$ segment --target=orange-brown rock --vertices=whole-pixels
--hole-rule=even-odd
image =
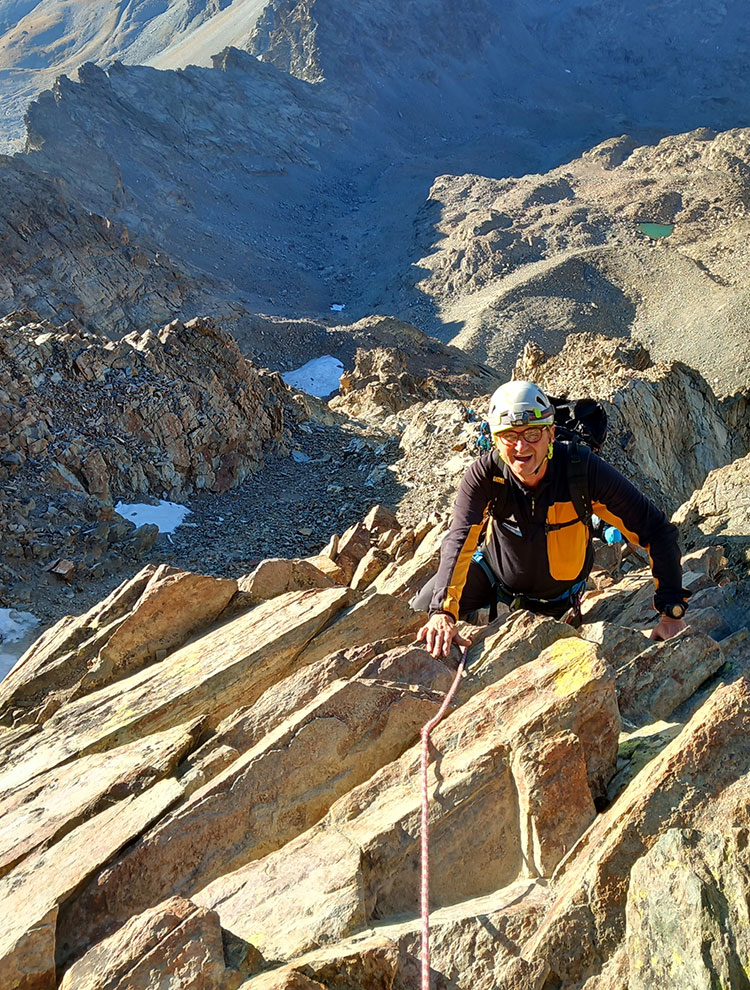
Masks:
[[[335,562],[341,569],[346,576],[347,582],[351,581],[359,563],[371,546],[372,538],[372,532],[362,523],[356,523],[351,527],[340,537],[335,558]]]
[[[331,587],[337,582],[308,560],[295,560],[280,558],[272,558],[261,561],[252,573],[238,579],[238,590],[242,598],[243,606],[269,600],[287,592],[311,588]]]
[[[370,585],[373,581],[390,563],[391,557],[388,552],[374,546],[369,548],[358,564],[350,583],[352,588],[359,591],[363,590]]]
[[[432,788],[439,779],[439,795],[432,803],[431,839],[434,861],[443,864],[433,881],[433,903],[438,906],[489,892],[522,876],[551,870],[555,848],[560,856],[573,845],[595,817],[592,794],[613,771],[619,722],[612,676],[591,645],[573,637],[554,642],[534,663],[523,666],[461,705],[434,733],[434,745],[441,758],[432,768]],[[264,956],[289,960],[324,937],[341,938],[368,924],[370,919],[416,910],[418,885],[419,751],[417,747],[336,802],[321,824],[270,855],[210,884],[196,895],[197,902],[218,909],[223,925],[257,946]],[[300,914],[292,906],[301,902],[317,905],[314,914]],[[565,769],[558,789],[542,786],[561,772]],[[551,751],[542,743],[557,735],[558,743]]]
[[[183,572],[167,566],[154,567],[149,565],[82,617],[64,619],[34,644],[14,670],[0,685],[0,719],[6,722],[45,721],[65,702],[74,699],[139,670],[183,644],[191,635],[211,624],[221,613],[236,591],[236,582]]]
[[[48,849],[43,848],[31,854],[0,880],[0,898],[5,914],[0,936],[0,986],[27,988],[31,990],[55,990],[56,921],[60,905],[91,875],[165,812],[180,796],[182,789],[177,779],[169,778],[160,781],[138,796],[127,797],[80,824]]]
[[[560,866],[554,888],[555,899],[540,929],[523,948],[524,958],[544,964],[543,980],[534,987],[542,987],[544,980],[573,984],[604,965],[617,948],[625,932],[625,908],[631,870],[636,861],[650,849],[664,830],[673,826],[688,827],[710,811],[713,799],[749,771],[750,763],[750,741],[746,730],[750,713],[750,681],[743,675],[717,689],[678,735],[643,770],[586,834],[569,859]]]
[[[11,787],[83,753],[102,750],[200,716],[212,727],[243,704],[250,704],[272,684],[296,668],[299,655],[328,622],[351,602],[354,593],[344,587],[290,593],[229,620],[170,654],[165,660],[66,705],[49,718],[40,732],[23,744],[0,738],[0,749],[4,761],[0,776],[0,787]]]
[[[59,936],[73,949],[99,939],[106,930],[172,894],[190,896],[206,884],[278,848],[318,821],[337,799],[415,743],[421,727],[433,716],[443,698],[430,689],[412,687],[408,675],[400,682],[378,678],[376,672],[366,670],[349,681],[336,680],[303,707],[289,712],[288,716],[154,828],[67,905],[58,922]],[[440,682],[446,667],[420,650],[403,647],[379,659],[392,675],[394,659],[405,673],[428,662],[432,675],[424,680]]]
[[[221,929],[216,913],[200,908],[183,898],[174,897],[133,918],[115,934],[92,948],[66,971],[59,990],[151,990],[158,985],[174,990],[229,990],[230,985],[238,986],[242,978],[240,972],[228,970],[225,960]]]

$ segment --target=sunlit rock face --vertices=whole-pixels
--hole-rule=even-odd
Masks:
[[[351,531],[332,539],[327,559],[340,570],[379,545],[403,576],[392,595],[335,582],[311,588],[309,566],[289,568],[284,590],[260,585],[147,567],[87,614],[63,620],[31,648],[0,691],[0,797],[4,826],[0,850],[0,889],[12,912],[0,938],[0,970],[6,983],[44,987],[150,986],[155,975],[187,988],[198,965],[206,986],[301,987],[294,974],[315,973],[311,987],[338,988],[354,974],[374,974],[405,990],[419,972],[420,729],[436,712],[455,675],[456,656],[435,660],[413,638],[424,617],[407,607],[408,582],[421,548],[442,525],[400,532],[391,513],[378,507]],[[593,599],[601,618],[576,630],[564,623],[517,610],[485,628],[465,627],[475,638],[456,697],[431,738],[428,779],[434,972],[439,987],[492,987],[498,979],[535,990],[549,977],[573,982],[631,972],[638,985],[668,964],[643,944],[659,943],[665,905],[654,875],[664,874],[687,930],[740,931],[746,892],[747,722],[749,707],[747,629],[716,639],[689,628],[667,643],[650,643],[638,602],[653,591],[647,570],[631,570]],[[717,612],[732,616],[724,559],[718,546],[684,560],[690,586],[712,593]],[[704,886],[731,905],[728,917],[702,909]],[[717,954],[710,966],[732,972],[732,955]]]

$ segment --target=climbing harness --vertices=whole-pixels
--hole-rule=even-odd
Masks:
[[[431,730],[441,721],[457,690],[464,670],[467,656],[467,648],[461,650],[461,659],[453,682],[440,708],[433,718],[427,722],[421,731],[422,748],[421,755],[422,806],[421,811],[421,908],[422,930],[421,951],[422,969],[421,990],[429,990],[430,984],[429,917],[429,800],[428,785],[429,739]]]
[[[514,593],[507,589],[497,577],[491,567],[482,547],[472,555],[472,560],[481,567],[491,584],[495,600],[490,605],[489,621],[493,621],[497,616],[497,603],[502,603],[506,605],[512,610],[523,608],[535,611],[539,608],[566,602],[577,618],[579,626],[581,617],[581,602],[586,586],[586,580],[580,580],[569,589],[558,596],[550,599],[541,599],[521,594]]]

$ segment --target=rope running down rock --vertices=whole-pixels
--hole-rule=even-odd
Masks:
[[[429,747],[430,732],[442,719],[456,692],[465,667],[467,652],[465,648],[461,653],[461,659],[452,684],[439,710],[421,730],[422,747],[421,760],[422,795],[421,822],[421,904],[422,938],[421,952],[422,968],[421,990],[429,990],[430,984],[429,913],[429,804],[428,781]]]

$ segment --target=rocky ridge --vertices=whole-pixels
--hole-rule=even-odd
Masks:
[[[107,572],[107,560],[121,553],[137,558],[151,547],[159,532],[154,525],[137,531],[113,511],[113,500],[138,494],[178,498],[199,490],[225,492],[260,467],[273,450],[285,450],[283,403],[290,403],[288,391],[278,377],[262,371],[243,358],[233,339],[209,320],[195,320],[185,325],[173,321],[157,333],[131,334],[114,343],[74,326],[57,328],[25,310],[0,321],[0,425],[0,476],[4,482],[0,510],[4,534],[0,586],[39,582],[43,569],[64,559],[63,581],[71,582],[76,564],[84,562],[90,576]]]
[[[42,90],[53,85],[57,75],[73,73],[83,62],[94,61],[108,64],[115,60],[148,63],[156,59],[161,65],[210,64],[210,56],[230,43],[242,48],[251,34],[253,16],[264,5],[255,0],[169,0],[157,11],[148,0],[137,0],[122,7],[105,4],[95,7],[76,1],[60,5],[51,0],[34,0],[30,3],[6,3],[0,17],[0,59],[6,71],[2,86],[4,110],[0,123],[0,140],[11,147],[22,146],[24,113],[28,102]],[[196,58],[201,49],[201,34],[209,36],[209,48]]]
[[[91,605],[146,559],[214,573],[243,573],[265,556],[313,552],[336,529],[359,519],[378,499],[397,504],[401,491],[388,467],[398,453],[398,438],[379,428],[371,402],[360,402],[359,419],[287,387],[279,378],[242,357],[234,340],[211,320],[176,322],[113,342],[73,323],[60,328],[25,310],[1,320],[2,344],[0,469],[4,482],[0,510],[6,533],[0,570],[0,605],[29,606],[46,622],[68,611],[73,597],[81,608]],[[393,318],[376,317],[336,330],[315,322],[279,324],[270,318],[256,318],[270,350],[274,337],[285,337],[293,364],[303,360],[313,343],[353,364],[379,360],[377,344],[385,341],[405,365],[400,379],[378,387],[381,394],[399,395],[406,375],[413,391],[398,400],[402,407],[428,395],[454,398],[493,388],[497,380],[489,368],[473,364],[460,352]],[[136,527],[113,509],[116,501],[152,501],[172,499],[189,505],[191,518],[172,535],[160,534],[154,525]],[[367,394],[356,367],[350,377],[353,396]]]
[[[571,334],[558,354],[548,355],[532,341],[523,350],[513,371],[515,379],[536,381],[552,395],[569,398],[593,397],[602,403],[608,418],[608,436],[601,454],[669,512],[673,512],[700,488],[711,471],[720,470],[748,451],[750,438],[740,415],[747,397],[745,392],[721,401],[701,375],[679,362],[653,362],[644,346],[591,333]],[[477,419],[467,418],[467,404],[450,400],[415,403],[406,410],[383,420],[383,429],[399,431],[402,457],[394,466],[395,477],[409,490],[401,502],[400,515],[413,523],[427,511],[450,508],[460,478],[477,452],[478,422],[487,412],[489,395],[470,399]]]
[[[344,303],[355,320],[376,311],[394,314],[444,338],[474,330],[478,312],[491,319],[481,298],[443,312],[453,273],[439,290],[421,277],[420,260],[432,266],[434,203],[424,198],[436,175],[506,176],[545,172],[616,133],[631,132],[635,144],[692,127],[732,127],[744,121],[744,72],[726,83],[727,66],[746,64],[745,34],[730,27],[745,16],[738,3],[689,4],[689,10],[655,9],[635,24],[625,3],[611,4],[604,22],[597,2],[499,5],[483,0],[456,7],[427,0],[402,8],[308,0],[267,5],[251,47],[260,57],[229,48],[216,55],[212,69],[193,65],[178,72],[114,63],[106,72],[90,63],[80,68],[77,83],[62,77],[29,107],[26,166],[65,185],[67,194],[86,212],[129,231],[133,240],[180,274],[184,294],[202,294],[201,309],[172,308],[169,315],[185,320],[197,312],[232,320],[231,329],[247,333],[255,311],[290,318],[322,317]],[[670,312],[695,289],[696,305],[714,295],[709,312],[730,313],[743,303],[710,277],[717,273],[701,244],[699,266],[680,255],[653,276],[654,307],[643,311],[643,334],[655,323],[660,357],[686,357],[687,339],[705,330],[703,310],[669,351]],[[632,299],[655,259],[638,255],[617,269],[614,290],[603,284],[600,329],[629,326]],[[680,168],[687,187],[668,191],[689,200],[692,184],[702,210],[705,171],[717,175],[710,197],[726,192],[735,199],[730,148],[725,162],[718,156],[709,169]],[[521,323],[535,313],[555,326],[568,323],[580,306],[566,297],[550,310],[538,285],[533,300],[518,302]],[[81,292],[81,320],[92,325],[129,318],[129,309]],[[158,312],[118,329],[122,332],[165,319],[161,280],[138,269],[123,281],[143,282]],[[64,280],[36,290],[53,311],[68,306]],[[712,378],[732,370],[718,346],[703,371]],[[581,188],[582,208],[600,235],[597,211]],[[91,276],[89,259],[69,276],[82,287]],[[657,306],[660,288],[676,286],[674,305]],[[638,183],[633,191],[645,209],[654,204],[648,187]],[[650,65],[655,36],[673,39]],[[566,218],[574,242],[587,224]],[[481,252],[493,252],[495,239],[479,236]],[[568,233],[559,230],[550,240],[562,246]],[[590,51],[606,52],[606,59],[591,59]]]
[[[479,359],[509,372],[522,343],[530,338],[550,353],[560,349],[569,333],[585,325],[588,331],[641,341],[657,360],[678,359],[699,370],[723,395],[747,386],[746,336],[736,331],[747,309],[748,233],[750,198],[750,132],[740,129],[719,134],[705,128],[691,133],[663,138],[657,145],[642,145],[626,135],[606,142],[546,174],[499,180],[473,175],[439,177],[433,185],[415,233],[429,250],[418,263],[427,273],[415,286],[435,302],[444,325],[458,327],[454,342]],[[662,225],[662,235],[649,236],[640,225]]]
[[[108,500],[110,493],[164,491],[173,498],[198,489],[224,491],[261,465],[264,454],[283,439],[282,394],[286,391],[277,377],[261,371],[243,358],[233,338],[209,320],[194,320],[185,325],[175,321],[156,333],[149,330],[110,342],[74,328],[60,331],[23,312],[2,321],[4,428],[2,442],[6,474],[13,476],[31,460],[59,486]]]
[[[0,855],[0,886],[9,921],[0,938],[0,972],[4,984],[38,988],[149,988],[157,978],[173,988],[194,986],[197,971],[205,988],[258,990],[368,986],[405,990],[418,980],[419,729],[439,707],[457,658],[437,661],[412,642],[422,618],[405,603],[435,567],[447,518],[432,518],[417,529],[404,529],[392,511],[378,506],[312,558],[264,561],[238,581],[202,577],[172,568],[148,566],[84,616],[64,619],[39,640],[0,686],[0,799],[8,843]],[[690,926],[671,936],[680,958],[670,964],[647,948],[662,940],[662,876],[678,904],[686,904],[695,885],[738,906],[747,898],[744,844],[750,763],[745,729],[750,701],[748,632],[734,603],[748,583],[729,570],[720,546],[697,551],[683,560],[686,585],[694,591],[690,628],[666,644],[648,641],[653,586],[648,571],[599,548],[581,629],[522,612],[504,614],[490,627],[474,627],[467,673],[444,722],[434,732],[430,775],[433,933],[432,980],[442,990],[505,985],[520,989],[644,986],[662,972],[705,972],[706,982],[736,970],[723,933],[743,930],[740,907],[722,920],[699,906],[689,908]],[[701,954],[691,926],[706,924],[719,933],[710,957]]]
[[[201,311],[202,292],[197,282],[188,278],[150,238],[142,236],[135,237],[125,224],[86,209],[63,181],[40,174],[19,157],[11,158],[0,156],[0,261],[0,316],[25,307],[57,323],[72,320],[97,332],[116,336],[155,321],[165,321],[183,311]]]

